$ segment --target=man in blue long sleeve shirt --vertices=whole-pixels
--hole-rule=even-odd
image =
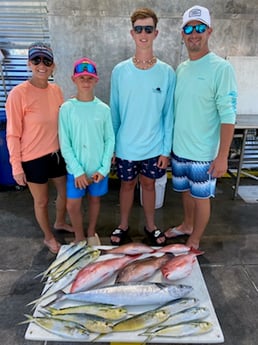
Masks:
[[[198,248],[202,236],[210,218],[210,198],[215,196],[216,179],[222,176],[227,170],[228,155],[233,135],[236,116],[237,89],[235,75],[231,64],[224,59],[209,51],[208,41],[212,32],[210,15],[207,8],[200,6],[194,6],[186,11],[183,16],[182,36],[190,58],[177,67],[177,83],[175,93],[175,117],[173,143],[172,168],[173,176],[173,187],[175,191],[182,192],[184,212],[184,220],[179,226],[170,228],[165,232],[167,239],[181,235],[190,235],[186,243],[189,247]]]

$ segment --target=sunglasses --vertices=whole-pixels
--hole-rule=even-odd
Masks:
[[[36,56],[36,57],[30,60],[32,64],[36,66],[40,64],[42,61],[44,65],[48,67],[52,66],[53,64],[53,60],[46,58],[47,57]]]
[[[144,29],[145,33],[150,34],[154,31],[154,26],[149,25],[145,26],[137,25],[138,26],[134,26],[133,29],[137,34],[143,33],[142,32]]]
[[[187,25],[183,27],[183,30],[184,34],[189,35],[193,33],[193,32],[195,28],[196,33],[200,34],[205,32],[207,30],[208,26],[206,24],[202,23],[201,24],[195,25]]]
[[[85,71],[90,73],[98,75],[97,74],[97,73],[96,69],[94,65],[88,62],[83,62],[75,66],[74,70],[74,74],[81,73]]]

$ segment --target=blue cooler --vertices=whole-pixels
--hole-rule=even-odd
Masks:
[[[12,176],[12,171],[11,166],[9,160],[9,154],[6,141],[6,115],[5,110],[0,110],[0,186],[12,186],[16,185],[16,183]]]

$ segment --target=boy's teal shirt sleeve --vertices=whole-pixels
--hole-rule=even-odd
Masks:
[[[75,178],[80,176],[84,174],[84,169],[76,157],[71,140],[72,140],[71,133],[70,118],[69,114],[70,112],[70,108],[69,103],[64,103],[61,107],[59,113],[59,139],[61,151],[64,158],[67,166],[69,166],[69,172],[73,174]]]
[[[104,176],[105,176],[109,173],[111,164],[112,157],[114,152],[115,138],[113,129],[111,115],[110,110],[109,108],[106,114],[106,119],[103,126],[104,132],[104,138],[103,136],[104,144],[104,149],[102,161],[100,168],[99,167],[98,172]]]

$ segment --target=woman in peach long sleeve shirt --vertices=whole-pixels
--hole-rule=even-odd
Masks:
[[[13,88],[9,95],[6,103],[7,123],[7,143],[10,155],[10,160],[12,167],[13,176],[19,186],[27,184],[34,200],[34,209],[36,218],[40,227],[44,234],[44,243],[52,253],[58,253],[60,246],[52,233],[48,214],[48,179],[51,177],[57,190],[55,229],[63,229],[68,231],[72,231],[71,226],[65,223],[66,207],[66,173],[65,164],[59,150],[58,133],[58,116],[59,108],[63,102],[63,97],[61,89],[55,84],[47,82],[55,67],[53,53],[48,44],[40,42],[36,42],[29,47],[28,56],[28,65],[32,72],[32,78]]]

